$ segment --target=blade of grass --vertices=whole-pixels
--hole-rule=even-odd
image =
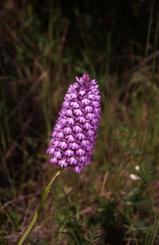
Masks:
[[[150,15],[148,27],[147,38],[146,42],[145,55],[145,59],[148,55],[148,52],[150,39],[151,35],[152,27],[153,18],[154,6],[155,0],[153,0],[152,3],[150,13]]]

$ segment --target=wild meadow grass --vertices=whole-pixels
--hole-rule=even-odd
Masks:
[[[29,236],[25,244],[34,244],[43,245],[52,244],[63,245],[68,244],[121,245],[151,245],[159,243],[159,191],[159,100],[158,53],[159,19],[153,16],[154,7],[152,3],[144,46],[141,48],[139,44],[132,41],[127,47],[127,53],[117,53],[115,43],[121,40],[114,41],[114,33],[109,30],[99,31],[97,27],[92,30],[92,26],[96,23],[91,16],[82,14],[76,8],[73,12],[76,20],[74,27],[70,20],[62,15],[60,7],[56,6],[48,6],[41,17],[33,4],[29,4],[19,10],[14,4],[11,9],[4,4],[1,16],[1,34],[3,38],[1,45],[0,106],[1,121],[0,126],[1,148],[0,155],[1,159],[0,172],[1,185],[0,192],[1,201],[0,210],[0,244],[16,244],[17,240],[27,226],[40,198],[41,192],[52,175],[56,172],[56,168],[48,164],[48,159],[46,153],[51,131],[56,119],[65,93],[69,84],[77,74],[87,72],[98,81],[102,97],[102,116],[92,163],[79,175],[66,169],[55,184],[47,201],[43,207],[37,222]],[[148,49],[151,43],[151,55]]]

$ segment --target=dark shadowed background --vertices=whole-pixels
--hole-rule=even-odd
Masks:
[[[87,72],[98,81],[102,97],[102,116],[92,163],[79,175],[67,170],[62,175],[55,185],[32,232],[25,244],[52,245],[78,244],[111,245],[146,245],[159,244],[159,221],[158,217],[159,205],[159,59],[159,1],[155,0],[101,1],[94,0],[68,1],[7,0],[0,3],[0,143],[0,155],[1,159],[0,170],[0,244],[14,244],[29,222],[42,191],[48,180],[57,169],[47,162],[46,150],[50,137],[51,130],[57,117],[65,92],[75,76]]]

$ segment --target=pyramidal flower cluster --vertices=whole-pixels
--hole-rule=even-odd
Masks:
[[[74,172],[80,173],[85,166],[91,162],[92,153],[94,148],[97,129],[99,125],[100,115],[101,111],[100,102],[100,95],[98,87],[95,79],[91,80],[89,75],[85,74],[80,77],[76,77],[75,82],[69,86],[68,90],[65,96],[60,113],[53,130],[52,135],[47,152],[50,156],[50,163],[64,168],[67,167],[73,168]]]

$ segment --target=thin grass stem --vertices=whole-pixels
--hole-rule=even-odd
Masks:
[[[24,231],[24,232],[19,239],[17,243],[17,245],[22,245],[26,239],[33,228],[39,216],[40,212],[41,211],[44,204],[50,192],[52,186],[56,180],[62,172],[62,169],[61,169],[56,172],[56,173],[51,179],[48,183],[43,192],[39,203],[36,208],[32,218],[31,221],[27,227]]]

